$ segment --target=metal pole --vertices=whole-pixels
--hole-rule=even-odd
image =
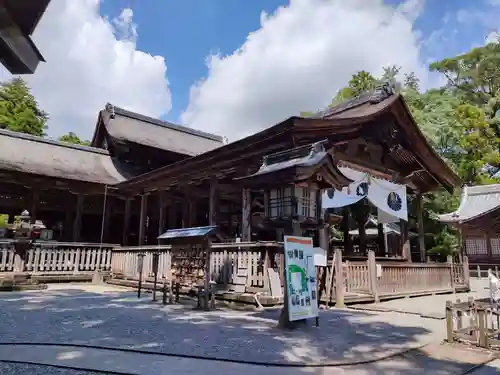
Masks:
[[[137,294],[137,298],[140,298],[141,296],[142,280],[142,269],[141,272],[139,274],[138,289]]]
[[[157,272],[154,272],[154,276],[153,289],[153,301],[156,301],[156,294],[157,278]]]
[[[137,298],[141,298],[142,280],[143,266],[144,258],[144,254],[138,254],[138,265],[137,269],[139,274],[138,287]]]

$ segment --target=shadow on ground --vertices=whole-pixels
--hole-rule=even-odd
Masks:
[[[215,358],[226,360],[280,364],[323,364],[334,362],[365,361],[383,357],[406,348],[415,347],[430,340],[431,332],[417,323],[413,326],[399,314],[375,314],[366,312],[337,310],[324,311],[320,313],[320,327],[316,329],[313,324],[290,332],[274,328],[280,311],[272,310],[260,312],[237,312],[231,311],[199,312],[180,305],[164,306],[150,301],[150,294],[139,301],[132,292],[110,292],[101,294],[71,289],[31,293],[0,293],[0,308],[2,315],[0,322],[1,341],[13,343],[47,343],[95,345],[104,347],[133,349],[158,353]],[[425,363],[437,374],[456,374],[459,369],[471,367],[477,360],[458,362],[465,358],[432,357],[425,350],[405,356],[361,366],[357,374],[423,374],[420,363]],[[260,373],[270,370],[269,374],[283,373],[342,374],[337,371],[313,368],[305,369],[286,369],[258,367]],[[240,364],[228,364],[233,372]],[[344,367],[344,373],[349,375],[350,367]],[[440,372],[447,367],[455,372]],[[204,368],[213,362],[204,361]],[[255,367],[245,365],[248,370]]]

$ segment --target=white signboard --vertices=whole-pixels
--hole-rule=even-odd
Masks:
[[[317,291],[316,269],[314,260],[315,254],[312,238],[291,236],[284,236],[285,267],[288,296],[289,321],[294,321],[303,319],[314,318],[318,316]]]
[[[320,247],[314,247],[314,260],[315,266],[321,266],[326,267],[327,265],[327,251],[323,249]]]
[[[382,265],[380,264],[376,264],[376,274],[377,278],[381,278],[382,276]]]

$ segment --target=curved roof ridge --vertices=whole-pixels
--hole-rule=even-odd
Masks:
[[[104,155],[110,155],[108,151],[103,149],[94,147],[76,144],[60,141],[48,138],[44,138],[37,136],[13,131],[4,129],[0,129],[0,135],[4,135],[8,137],[43,143],[55,146],[68,148],[81,151],[101,154]]]
[[[191,128],[187,126],[176,124],[137,113],[114,105],[110,103],[106,103],[106,109],[111,105],[115,114],[128,117],[154,125],[163,127],[178,131],[197,136],[212,140],[214,141],[223,142],[223,137],[218,135],[206,132]]]
[[[500,208],[500,184],[491,184],[488,185],[464,186],[459,207],[455,211],[441,215],[438,215],[438,220],[449,223],[463,223],[483,216],[499,208]]]

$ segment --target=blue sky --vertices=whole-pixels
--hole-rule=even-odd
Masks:
[[[132,7],[134,14],[134,21],[138,26],[139,37],[137,43],[137,48],[155,55],[164,56],[168,67],[168,78],[172,95],[172,109],[166,117],[172,120],[177,120],[183,110],[187,107],[189,100],[189,89],[192,83],[207,75],[206,58],[209,53],[219,52],[223,55],[230,54],[244,42],[250,32],[257,30],[260,26],[260,15],[263,10],[270,14],[280,6],[288,4],[286,0],[154,0],[143,1],[123,0],[104,0],[101,9],[101,14],[111,18],[118,14],[122,8]],[[421,57],[426,61],[441,58],[465,51],[472,45],[481,43],[488,31],[488,27],[474,22],[466,24],[458,20],[457,11],[471,8],[472,2],[477,11],[477,5],[481,5],[481,0],[427,0],[422,15],[414,22],[414,27],[422,32],[422,39],[425,40],[432,36],[437,38],[435,42],[428,46],[424,44]],[[398,5],[402,1],[390,0],[389,4]]]
[[[72,130],[86,139],[92,136],[97,112],[108,102],[133,111],[225,136],[232,140],[254,133],[301,112],[324,108],[357,70],[366,70],[378,76],[384,66],[397,65],[405,72],[415,72],[425,89],[443,83],[442,77],[428,72],[429,62],[465,52],[472,47],[484,44],[486,36],[499,29],[500,0],[384,0],[315,0],[52,0],[33,37],[47,61],[27,81],[43,109],[50,113],[49,135],[54,137]]]

